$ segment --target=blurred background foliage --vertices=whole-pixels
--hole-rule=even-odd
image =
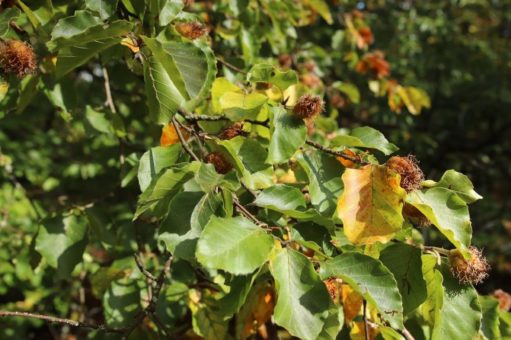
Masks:
[[[483,248],[492,266],[490,278],[477,288],[484,294],[508,286],[511,273],[511,2],[504,0],[430,0],[320,1],[222,0],[218,1],[188,1],[188,11],[198,16],[208,24],[214,53],[227,62],[243,69],[262,61],[297,70],[302,83],[325,98],[326,108],[323,118],[316,124],[328,128],[335,120],[341,129],[367,125],[382,131],[388,139],[401,148],[400,154],[416,154],[428,178],[438,180],[445,169],[453,168],[469,176],[484,199],[471,206],[475,245]],[[120,45],[108,50],[73,73],[57,81],[43,71],[53,68],[52,57],[43,42],[31,36],[28,20],[16,22],[22,30],[0,28],[0,34],[30,41],[40,58],[41,75],[24,79],[15,86],[0,88],[3,98],[0,104],[0,299],[0,304],[30,311],[35,304],[52,306],[58,314],[80,313],[81,299],[93,302],[88,312],[93,319],[102,294],[89,289],[92,281],[96,290],[102,285],[92,278],[84,282],[80,274],[60,273],[40,266],[34,236],[38,231],[36,220],[53,212],[85,210],[92,226],[98,225],[97,240],[89,240],[83,263],[74,273],[94,272],[100,264],[113,263],[112,268],[125,268],[122,258],[141,248],[155,249],[155,225],[143,221],[132,224],[131,218],[139,191],[135,181],[138,159],[148,147],[158,145],[161,129],[149,120],[140,73],[129,49]],[[28,4],[42,24],[39,33],[48,35],[56,21],[80,8],[75,1],[53,0],[54,16],[47,14],[43,0]],[[107,120],[97,112],[106,110],[103,65],[108,65],[112,89],[120,119]],[[436,233],[425,229],[426,243],[448,247]],[[141,2],[120,0],[117,16],[130,18],[129,4]],[[180,263],[180,283],[192,280],[185,263]],[[220,73],[234,81],[236,73],[219,63]],[[4,21],[9,6],[17,1],[3,1],[0,15]],[[175,313],[185,313],[176,301]],[[35,328],[44,325],[39,321],[32,321]],[[4,328],[4,335],[14,335]],[[13,319],[12,324],[25,322]],[[16,328],[18,338],[24,337]]]

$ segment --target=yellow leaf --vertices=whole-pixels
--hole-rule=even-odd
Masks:
[[[359,313],[361,309],[363,303],[363,299],[361,295],[355,291],[347,284],[343,284],[341,292],[341,299],[344,311],[345,321],[347,323],[351,322]]]
[[[425,91],[421,89],[413,87],[406,87],[398,86],[397,93],[401,98],[405,104],[409,112],[415,115],[420,114],[423,108],[430,108],[431,105],[429,97]]]
[[[403,203],[406,193],[400,186],[400,178],[398,174],[388,170],[384,166],[369,164],[360,169],[346,169],[342,177],[344,184],[344,191],[338,202],[338,216],[343,221],[345,234],[350,241],[355,244],[372,244],[378,242],[385,243],[392,239],[394,235],[402,226],[404,220],[402,216]]]
[[[364,340],[368,339],[373,340],[379,332],[377,328],[372,325],[374,324],[368,324],[368,337],[365,336],[365,326],[364,322],[355,322],[353,326],[350,331],[350,339],[353,340]]]
[[[141,50],[140,49],[132,39],[128,37],[125,38],[121,40],[121,45],[128,47],[133,53],[137,53]]]

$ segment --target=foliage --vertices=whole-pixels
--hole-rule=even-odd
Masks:
[[[9,47],[9,62],[0,57],[2,76],[0,86],[0,166],[3,183],[0,189],[0,318],[2,339],[36,336],[45,333],[44,319],[73,326],[48,329],[63,336],[153,338],[202,337],[208,339],[290,336],[306,339],[365,338],[428,338],[437,339],[496,338],[511,335],[511,316],[493,297],[480,295],[462,272],[474,269],[474,251],[469,206],[481,199],[468,177],[452,169],[426,181],[418,165],[396,168],[396,161],[412,157],[389,157],[400,149],[388,140],[403,140],[401,133],[392,133],[393,139],[364,124],[363,112],[383,111],[375,125],[386,119],[405,125],[432,105],[427,82],[414,84],[403,71],[394,72],[371,27],[373,15],[322,0],[307,1],[239,0],[235,1],[127,0],[20,1],[0,2],[0,53]],[[20,54],[11,41],[23,41],[23,68],[21,73],[12,60]],[[447,249],[426,244],[430,233],[438,236]],[[359,119],[354,126],[342,124],[346,117]],[[392,2],[384,9],[394,16],[397,5]]]

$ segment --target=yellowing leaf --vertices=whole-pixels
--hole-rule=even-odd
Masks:
[[[139,46],[130,38],[128,37],[121,39],[121,45],[128,47],[133,53],[138,53],[140,50]]]
[[[430,108],[431,104],[430,99],[426,92],[421,89],[413,87],[406,87],[398,86],[396,91],[398,95],[399,95],[406,106],[409,112],[415,115],[420,114],[423,108]]]
[[[273,286],[266,281],[258,282],[251,291],[244,304],[237,316],[237,322],[236,331],[239,338],[246,339],[257,332],[256,331],[260,326],[265,324],[272,316],[275,304],[275,294]]]
[[[345,189],[338,202],[338,216],[343,221],[345,234],[350,241],[355,244],[372,244],[376,242],[388,242],[401,227],[403,223],[402,211],[403,203],[406,193],[399,185],[400,179],[398,175],[387,170],[384,166],[376,165],[367,165],[360,169],[347,169],[342,176]]]
[[[344,311],[345,321],[347,323],[351,322],[359,313],[363,303],[363,297],[353,289],[347,284],[343,284],[341,292],[341,299]]]
[[[377,328],[371,324],[368,325],[368,335],[366,338],[365,331],[365,326],[364,322],[355,322],[350,332],[350,339],[353,340],[364,340],[368,339],[372,340],[375,339],[377,334],[379,333]]]

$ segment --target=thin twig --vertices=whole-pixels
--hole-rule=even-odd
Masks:
[[[187,120],[188,121],[194,122],[199,121],[231,121],[229,118],[224,115],[207,115],[189,114],[181,112],[179,112],[181,116]],[[269,121],[268,119],[263,121],[254,120],[250,119],[245,119],[244,122],[247,122],[255,125],[259,125],[263,126],[268,127]]]
[[[363,318],[364,324],[365,340],[369,340],[370,339],[369,334],[369,326],[367,318],[367,302],[364,298],[363,303]]]
[[[153,292],[151,299],[147,307],[136,316],[134,321],[125,331],[123,335],[122,339],[127,339],[132,332],[142,323],[146,316],[150,316],[154,314],[155,310],[160,294],[162,288],[165,280],[166,275],[169,270],[173,259],[173,255],[169,255],[165,263],[163,268],[154,283]]]
[[[150,280],[152,281],[156,281],[157,279],[148,271],[145,268],[140,257],[139,258],[138,254],[134,254],[134,259],[136,264],[138,268],[141,272],[143,274]]]
[[[38,314],[25,312],[11,311],[0,311],[0,317],[18,317],[39,319],[53,323],[57,323],[64,324],[74,327],[86,328],[87,329],[99,330],[110,333],[122,333],[126,330],[123,328],[111,328],[105,325],[99,325],[86,323],[73,320],[50,316],[48,315]]]
[[[106,96],[106,103],[111,111],[112,113],[116,114],[117,112],[116,108],[114,104],[110,85],[110,80],[108,72],[105,66],[103,66],[102,69],[104,80],[104,84]]]
[[[346,159],[358,164],[364,165],[369,164],[369,163],[360,159],[356,157],[350,156],[341,151],[334,150],[326,147],[314,141],[310,140],[306,140],[306,144],[307,144],[321,151]]]
[[[245,71],[220,58],[217,58],[218,63],[219,62],[228,68],[236,72],[243,74],[247,74],[248,72]]]
[[[194,153],[184,138],[180,129],[181,124],[178,122],[176,116],[172,116],[172,122],[173,124],[181,144],[187,153],[196,161],[200,161],[200,160]]]
[[[407,340],[415,340],[415,339],[407,329],[403,327],[402,334]]]
[[[269,226],[267,224],[261,221],[251,213],[241,204],[236,196],[233,197],[233,202],[234,206],[238,209],[241,214],[250,219],[257,225],[266,228]]]

